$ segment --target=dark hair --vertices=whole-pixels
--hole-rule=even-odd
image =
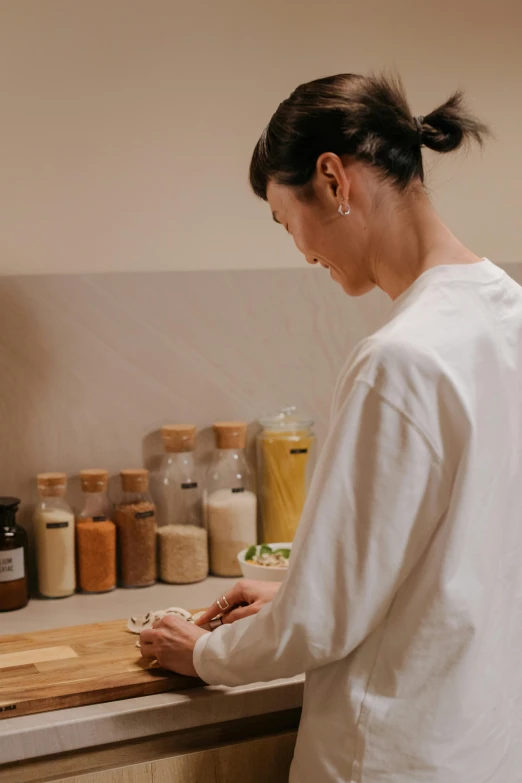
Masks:
[[[421,150],[422,145],[441,153],[453,151],[471,139],[481,144],[490,131],[467,110],[461,92],[457,92],[442,105],[424,117],[414,117],[411,112],[399,77],[368,77],[351,74],[339,74],[300,85],[277,109],[256,145],[250,165],[250,183],[256,195],[265,200],[269,180],[291,186],[304,186],[313,180],[318,157],[325,152],[352,156],[375,167],[403,189],[415,178],[425,181]]]

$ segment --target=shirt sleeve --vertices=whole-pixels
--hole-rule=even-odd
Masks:
[[[427,547],[448,504],[449,483],[440,460],[425,436],[409,418],[364,381],[356,382],[336,416],[316,472],[294,544],[287,578],[273,602],[256,615],[222,627],[200,638],[194,652],[194,665],[201,678],[210,684],[236,685],[293,676],[345,658],[383,621],[396,593]]]

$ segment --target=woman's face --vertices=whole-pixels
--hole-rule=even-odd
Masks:
[[[319,264],[330,272],[332,279],[341,285],[347,294],[357,296],[365,293],[373,287],[369,266],[369,234],[367,217],[370,201],[364,171],[358,163],[345,166],[338,157],[325,154],[319,159],[316,175],[313,182],[313,193],[305,199],[296,188],[269,182],[267,190],[267,197],[274,219],[284,227],[292,237],[298,249],[310,264]],[[341,202],[345,210],[349,203],[351,214],[344,216],[338,210]]]

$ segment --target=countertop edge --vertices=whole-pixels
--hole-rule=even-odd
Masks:
[[[155,695],[7,719],[0,721],[0,765],[40,758],[66,752],[75,751],[204,726],[301,707],[303,694],[304,676],[232,688],[207,686],[177,693],[169,692]]]

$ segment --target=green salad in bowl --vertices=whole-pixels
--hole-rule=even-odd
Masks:
[[[246,549],[239,553],[238,558],[243,575],[247,578],[268,581],[283,581],[288,567],[292,548],[292,543],[275,543],[265,544],[254,545]]]

